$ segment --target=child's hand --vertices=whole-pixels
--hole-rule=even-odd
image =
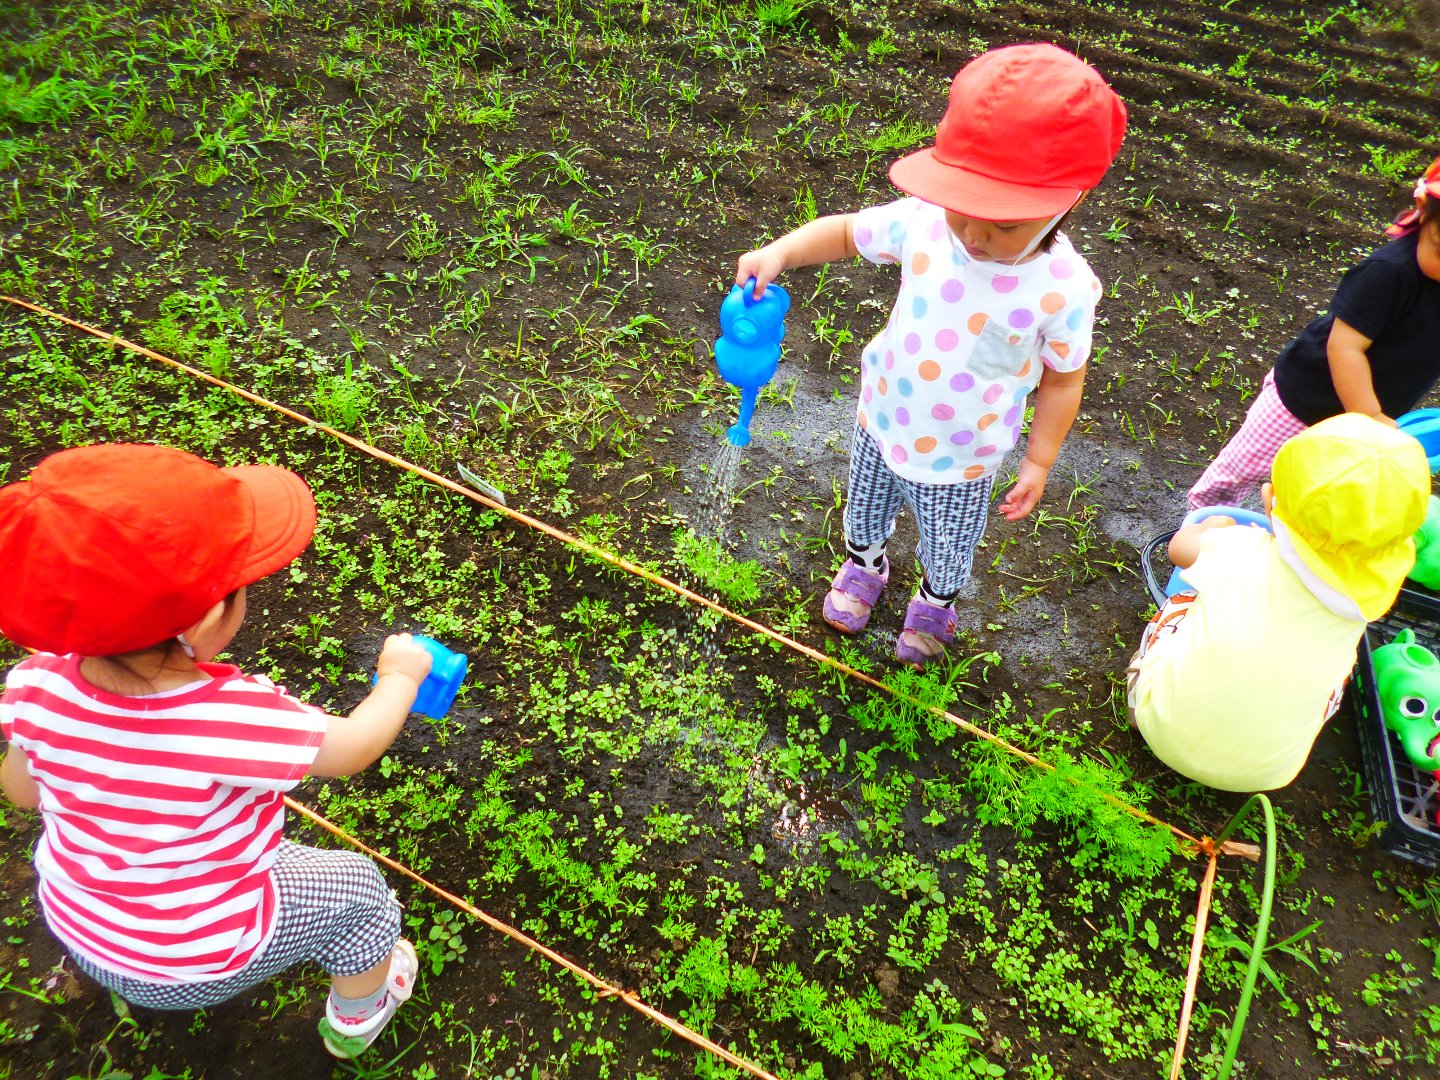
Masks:
[[[1000,505],[1000,511],[1007,520],[1012,522],[1021,520],[1030,513],[1043,495],[1049,470],[1031,462],[1027,457],[1021,462],[1014,485],[1005,496]]]
[[[1194,526],[1199,532],[1215,528],[1234,526],[1238,523],[1233,517],[1222,514],[1217,514],[1205,518]]]
[[[753,296],[758,300],[770,282],[787,268],[783,257],[776,253],[773,243],[746,253],[738,259],[735,283],[743,286],[753,277],[755,281]]]
[[[377,663],[377,678],[392,674],[400,674],[412,679],[418,688],[430,673],[432,663],[431,653],[415,642],[409,633],[388,636]]]

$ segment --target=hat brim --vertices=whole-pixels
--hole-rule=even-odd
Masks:
[[[1083,193],[1083,189],[1018,185],[1010,181],[998,180],[937,159],[933,148],[926,148],[896,160],[889,168],[890,179],[898,189],[930,203],[967,216],[990,221],[1016,221],[1052,217],[1072,208]]]
[[[312,539],[316,522],[316,506],[310,489],[298,475],[282,467],[266,465],[248,465],[225,468],[223,472],[240,482],[250,497],[253,518],[251,548],[237,569],[233,589],[248,585],[286,566],[303,552]]]

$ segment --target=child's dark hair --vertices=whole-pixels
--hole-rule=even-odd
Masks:
[[[1056,222],[1047,232],[1035,249],[1040,252],[1049,253],[1058,235],[1066,226],[1075,210],[1086,201],[1090,193],[1087,189],[1077,199],[1071,206]]]
[[[1440,197],[1428,196],[1420,201],[1419,213],[1416,231],[1420,231],[1440,227]]]
[[[119,654],[112,654],[103,658],[124,673],[132,681],[137,693],[143,693],[154,675],[148,676],[136,666],[136,662],[144,658],[152,660],[158,658],[160,671],[166,668],[177,653],[193,656],[181,634],[153,645]],[[223,601],[226,616],[230,612],[239,594],[238,589],[226,595]]]
[[[1059,234],[1064,228],[1073,212],[1073,208],[1064,214],[1046,234],[1037,246],[1036,250],[1043,253],[1050,252]]]

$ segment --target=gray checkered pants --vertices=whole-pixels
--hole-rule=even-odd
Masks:
[[[890,470],[873,438],[857,424],[853,435],[844,528],[847,542],[855,548],[870,547],[890,539],[902,504],[912,512],[920,536],[916,553],[931,591],[942,596],[958,592],[970,578],[974,551],[983,537],[989,514],[994,474],[972,481],[953,484],[926,484],[902,479]]]
[[[306,960],[313,960],[331,975],[347,976],[367,971],[389,956],[400,934],[401,905],[372,860],[355,852],[316,849],[282,839],[272,871],[278,902],[277,922],[270,941],[242,970],[221,980],[183,983],[156,983],[110,971],[74,956],[75,967],[134,1005],[155,1009],[192,1010],[220,1003]]]

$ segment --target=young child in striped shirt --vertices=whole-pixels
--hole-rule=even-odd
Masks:
[[[283,839],[283,794],[307,775],[345,776],[371,765],[397,736],[430,669],[429,654],[403,633],[386,639],[373,691],[347,718],[332,717],[293,698],[264,679],[212,661],[232,641],[244,618],[246,586],[292,562],[309,544],[317,517],[311,491],[297,475],[272,465],[220,468],[188,453],[158,446],[111,444],[65,450],[43,460],[25,480],[0,488],[0,634],[36,653],[10,671],[0,703],[0,731],[9,746],[0,765],[0,786],[12,803],[41,811],[44,829],[34,854],[40,904],[48,925],[84,972],[137,1006],[193,1010],[222,1002],[307,959],[317,962],[333,980],[320,1029],[327,1049],[338,1058],[358,1057],[411,993],[418,966],[414,947],[399,936],[401,908],[377,867],[358,853],[310,848]]]

